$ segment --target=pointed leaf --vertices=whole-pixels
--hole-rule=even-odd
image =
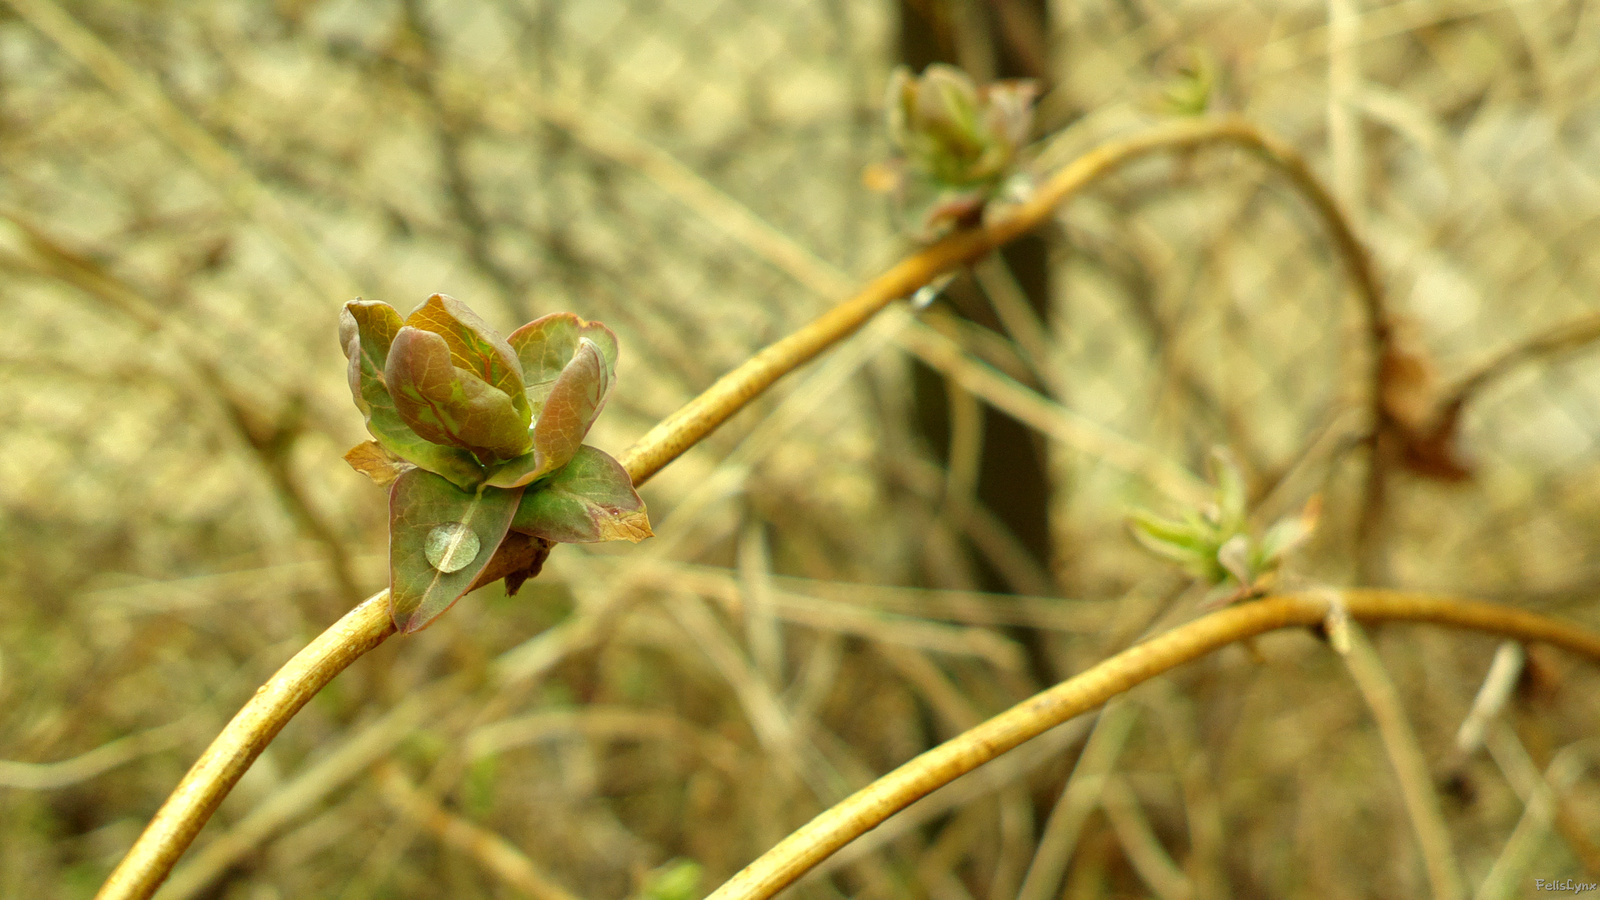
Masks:
[[[391,489],[390,611],[397,628],[407,633],[422,629],[462,596],[489,562],[505,536],[523,491],[482,487],[474,492],[462,491],[440,477],[420,469],[411,469],[399,476]]]
[[[484,483],[497,487],[520,487],[530,485],[536,480],[549,474],[548,470],[541,467],[541,456],[535,451],[506,461],[491,469]]]
[[[1255,561],[1260,568],[1270,569],[1280,564],[1284,556],[1305,542],[1312,534],[1320,517],[1321,503],[1320,495],[1313,495],[1300,513],[1278,521],[1266,531],[1260,543]]]
[[[990,84],[982,91],[986,106],[984,113],[984,126],[990,137],[1005,145],[1008,151],[1014,151],[1026,143],[1034,117],[1033,104],[1039,93],[1038,83],[1028,80],[1008,80]]]
[[[353,469],[367,476],[379,486],[386,486],[390,484],[412,465],[392,454],[376,441],[366,441],[354,447],[344,455],[344,459],[350,464]]]
[[[390,453],[442,476],[461,487],[474,487],[484,479],[483,470],[469,452],[460,448],[431,443],[412,430],[399,415],[385,382],[385,367],[394,336],[402,327],[399,314],[385,303],[357,299],[346,304],[340,315],[341,336],[349,363],[349,379],[356,404],[365,416],[368,431]]]
[[[435,333],[407,326],[401,328],[392,342],[384,375],[399,416],[415,433],[432,442],[464,448],[482,457],[505,460],[527,453],[532,443],[524,418],[515,411],[511,397],[469,371],[455,366],[447,340]]]
[[[1216,500],[1219,513],[1218,522],[1219,530],[1225,535],[1232,535],[1243,528],[1247,512],[1247,491],[1239,465],[1232,453],[1226,448],[1219,446],[1213,449],[1210,456],[1211,477],[1216,487]]]
[[[1212,547],[1207,534],[1192,524],[1167,519],[1142,511],[1135,511],[1129,514],[1128,522],[1131,532],[1140,543],[1158,554],[1174,559],[1186,559],[1197,555],[1203,557],[1211,554]]]
[[[596,344],[585,337],[579,339],[577,352],[553,385],[533,430],[534,449],[540,456],[541,467],[545,472],[554,471],[572,459],[601,409],[610,390],[610,373]]]
[[[491,471],[486,483],[504,487],[526,486],[560,469],[569,463],[577,452],[604,403],[610,387],[610,371],[595,344],[586,337],[579,337],[577,352],[556,380],[543,404],[533,430],[533,452],[506,462]]]
[[[924,70],[913,113],[918,124],[944,141],[950,150],[971,151],[976,143],[978,92],[973,80],[961,69],[945,64],[934,63]]]
[[[365,414],[370,404],[363,393],[360,377],[367,369],[380,374],[394,335],[403,324],[397,312],[387,304],[380,301],[368,301],[358,298],[348,302],[340,311],[340,336],[341,346],[350,362],[348,369],[351,387],[356,405]]]
[[[1189,523],[1175,522],[1140,511],[1130,514],[1128,521],[1131,534],[1141,546],[1160,557],[1176,563],[1196,577],[1213,580],[1221,577],[1222,572],[1216,559],[1215,548],[1208,534]]]
[[[616,336],[602,323],[586,321],[572,313],[554,313],[535,320],[516,330],[506,340],[520,359],[528,398],[534,417],[538,417],[556,381],[575,356],[581,338],[587,338],[595,344],[603,360],[608,384],[614,374],[618,351]]]
[[[621,539],[636,542],[652,536],[644,503],[634,489],[628,474],[614,458],[591,446],[582,446],[570,462],[547,483],[525,492],[512,524],[513,530],[556,542],[595,542]]]
[[[900,65],[891,73],[886,91],[885,106],[887,110],[887,122],[890,139],[897,147],[904,148],[908,142],[913,119],[917,93],[917,80],[906,66]]]
[[[1216,553],[1216,561],[1226,573],[1233,576],[1241,585],[1251,585],[1254,581],[1257,573],[1252,569],[1249,537],[1243,534],[1236,534],[1223,543]]]
[[[405,325],[439,335],[448,345],[453,365],[470,373],[510,397],[521,419],[521,427],[527,428],[531,422],[531,413],[526,404],[521,366],[515,353],[506,341],[465,304],[448,295],[435,294],[406,318]]]

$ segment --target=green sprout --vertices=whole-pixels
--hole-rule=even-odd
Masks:
[[[353,396],[373,438],[345,454],[352,467],[390,489],[390,611],[396,626],[407,633],[423,629],[473,587],[509,534],[549,542],[639,541],[652,535],[645,507],[625,470],[613,457],[582,442],[610,393],[618,350],[616,338],[605,326],[564,312],[543,316],[503,338],[463,303],[437,293],[404,319],[386,303],[357,299],[345,304],[339,322]],[[537,570],[537,562],[507,586],[512,591]]]
[[[1205,47],[1197,46],[1189,49],[1186,60],[1180,64],[1172,78],[1165,84],[1155,105],[1159,111],[1176,116],[1192,117],[1204,115],[1210,110],[1215,100],[1218,77],[1218,65],[1214,56]]]
[[[635,900],[695,900],[701,896],[698,886],[703,874],[703,866],[689,859],[675,858],[646,874]]]
[[[1308,539],[1314,529],[1320,512],[1320,497],[1313,496],[1300,513],[1275,522],[1257,539],[1249,529],[1246,488],[1237,463],[1227,451],[1218,447],[1210,456],[1210,476],[1215,489],[1212,501],[1196,509],[1187,510],[1176,520],[1141,510],[1131,513],[1128,520],[1132,535],[1145,549],[1176,564],[1212,588],[1207,605],[1221,605],[1262,595],[1272,587],[1285,556]]]
[[[887,100],[888,129],[898,155],[894,161],[869,172],[869,185],[894,194],[909,223],[929,240],[955,228],[978,223],[993,201],[1023,199],[1029,188],[1028,176],[1020,170],[1021,153],[1032,127],[1037,86],[1026,80],[1000,81],[980,87],[964,72],[949,65],[933,64],[917,77],[904,67],[897,68],[890,78]]]

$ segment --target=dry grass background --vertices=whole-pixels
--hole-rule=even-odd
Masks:
[[[334,337],[338,304],[357,293],[407,309],[438,289],[463,298],[504,329],[553,309],[605,320],[622,338],[621,386],[592,441],[616,452],[734,363],[828,305],[817,284],[870,274],[906,249],[859,173],[885,153],[878,97],[896,53],[896,8],[882,4],[668,2],[80,4],[11,0],[0,27],[0,760],[0,896],[88,897],[210,736],[282,660],[385,579],[384,497],[338,458],[362,436]],[[283,732],[202,835],[164,897],[619,897],[644,891],[651,870],[677,857],[702,864],[701,893],[851,788],[1038,689],[1039,663],[1069,673],[1130,642],[1170,604],[1193,602],[1184,580],[1135,550],[1120,523],[1132,504],[1172,509],[1150,471],[1196,470],[1212,444],[1234,447],[1271,516],[1321,490],[1328,510],[1316,541],[1291,567],[1296,583],[1350,584],[1364,456],[1359,310],[1325,234],[1287,186],[1241,152],[1144,162],[1071,203],[1052,232],[1050,323],[1009,335],[962,324],[942,302],[926,319],[963,349],[942,377],[981,360],[1052,396],[1063,427],[1048,444],[1052,558],[1041,566],[973,498],[979,400],[952,390],[949,446],[930,446],[915,422],[910,354],[929,333],[881,325],[800,374],[654,480],[645,491],[660,538],[633,549],[563,547],[518,597],[474,594],[422,635],[390,641],[335,682]],[[1600,309],[1600,4],[1550,1],[1062,2],[1052,5],[1044,122],[1064,155],[1139,125],[1193,47],[1216,60],[1218,107],[1244,113],[1304,151],[1367,237],[1393,308],[1449,386],[1529,336]],[[1063,815],[1079,827],[1038,842],[1091,723],[1073,722],[915,806],[798,887],[804,896],[1011,898],[1036,853],[1065,862],[1064,897],[1419,897],[1428,890],[1418,849],[1370,711],[1338,657],[1305,634],[1282,634],[1202,661],[1134,692],[1099,729],[1104,788]],[[1491,596],[1592,622],[1600,552],[1600,354],[1577,349],[1514,366],[1473,396],[1462,429],[1476,477],[1453,486],[1397,472],[1386,498],[1378,574],[1398,585]],[[1600,720],[1596,673],[1539,653],[1484,750],[1462,756],[1452,744],[1496,648],[1490,640],[1409,627],[1373,635],[1431,773],[1465,883],[1514,864],[1510,896],[1532,894],[1532,879],[1600,876],[1600,779],[1585,773]],[[1006,273],[991,268],[968,295],[1006,304]],[[1013,594],[979,594],[979,563],[1007,578]],[[1555,809],[1540,807],[1539,771],[1555,759]]]

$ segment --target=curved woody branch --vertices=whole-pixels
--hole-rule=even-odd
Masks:
[[[1238,117],[1179,121],[1100,145],[1058,170],[1027,200],[998,221],[952,235],[902,260],[851,297],[800,329],[760,351],[652,429],[619,458],[637,486],[709,434],[771,384],[850,334],[896,299],[906,297],[941,274],[971,262],[1048,221],[1057,207],[1098,179],[1144,156],[1224,143],[1244,147],[1283,172],[1320,213],[1351,273],[1368,315],[1370,336],[1380,360],[1390,338],[1380,292],[1368,256],[1333,200],[1294,149]],[[394,634],[384,591],[358,605],[284,665],[235,716],[193,766],[98,893],[99,900],[142,900],[152,895],[226,794],[270,741],[307,701],[350,663]],[[1374,383],[1375,426],[1382,428],[1381,390]],[[1252,604],[1256,617],[1279,606]],[[1560,632],[1561,625],[1541,618],[1542,628]],[[1139,657],[1153,652],[1141,646],[1125,652]],[[549,549],[530,545],[524,552],[536,553]],[[1230,619],[1241,614],[1225,611],[1217,615]],[[794,846],[799,834],[779,847]],[[1375,361],[1374,379],[1382,378]]]
[[[1281,628],[1321,625],[1329,615],[1330,603],[1343,602],[1351,618],[1363,622],[1405,621],[1430,623],[1492,633],[1524,641],[1549,643],[1600,662],[1600,634],[1543,616],[1502,605],[1381,590],[1354,590],[1269,597],[1222,609],[1129,648],[911,760],[822,813],[730,879],[706,900],[766,900],[842,847],[918,799],[1030,739],[1087,711],[1151,678],[1229,644]]]

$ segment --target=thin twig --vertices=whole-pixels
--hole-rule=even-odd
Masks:
[[[231,385],[222,356],[210,338],[151,301],[148,292],[98,262],[87,252],[65,245],[16,208],[0,207],[0,220],[15,228],[31,253],[27,256],[0,251],[0,268],[56,279],[72,286],[127,317],[153,337],[160,338],[192,371],[193,390],[214,400],[240,439],[252,452],[287,511],[327,551],[329,571],[347,603],[360,599],[362,592],[356,585],[349,547],[309,499],[289,464],[288,453],[299,432],[302,412],[299,401],[291,397],[281,422],[265,423]]]
[[[310,233],[280,199],[260,181],[256,175],[169,97],[159,82],[134,68],[67,10],[51,0],[5,0],[17,14],[90,72],[112,95],[120,100],[147,128],[185,156],[235,208],[262,227],[315,296],[353,296],[354,280],[336,263],[323,244]]]
[[[443,187],[455,221],[461,227],[463,249],[476,270],[484,274],[499,291],[502,303],[511,308],[521,310],[525,284],[492,254],[493,224],[478,196],[466,162],[467,145],[477,124],[471,121],[449,103],[441,86],[437,36],[418,0],[403,0],[401,7],[406,26],[419,44],[419,59],[405,68],[407,82],[416,91],[428,113],[443,176]]]
[[[766,900],[842,847],[924,795],[1050,729],[1155,676],[1229,644],[1283,627],[1319,625],[1329,615],[1326,592],[1277,596],[1236,605],[1197,619],[1120,653],[907,762],[808,823],[713,892],[707,900]],[[1533,642],[1545,642],[1600,662],[1600,633],[1516,608],[1454,598],[1381,590],[1350,590],[1341,595],[1352,619],[1368,622],[1397,621],[1425,622],[1486,632]]]
[[[183,742],[194,729],[194,721],[187,718],[115,739],[72,758],[53,762],[35,762],[0,760],[0,787],[34,791],[54,790],[80,783],[144,756],[165,751]]]
[[[1008,787],[1020,784],[1043,769],[1058,762],[1071,746],[1082,744],[1089,722],[1085,719],[1058,727],[1026,746],[944,786],[919,800],[879,827],[817,866],[808,876],[807,881],[819,881],[850,864],[855,864],[883,851],[892,850],[899,842],[928,832],[939,822],[960,811],[986,803]]]
[[[1354,0],[1328,0],[1328,73],[1327,122],[1333,175],[1329,217],[1343,230],[1354,229],[1365,219],[1365,170],[1358,102],[1361,91],[1360,12]],[[1362,286],[1372,303],[1368,311],[1373,328],[1369,333],[1371,377],[1369,402],[1372,416],[1370,454],[1354,545],[1358,583],[1369,584],[1386,576],[1380,531],[1383,524],[1387,478],[1386,436],[1395,424],[1384,395],[1390,339],[1383,313],[1376,301],[1381,295],[1362,248],[1352,242],[1370,281]]]
[[[1524,670],[1525,652],[1521,644],[1507,640],[1498,647],[1481,686],[1457,732],[1455,743],[1456,752],[1464,755],[1476,752],[1482,745],[1487,728],[1500,714],[1509,700]]]
[[[546,742],[558,742],[581,738],[597,744],[609,741],[653,742],[661,744],[663,755],[676,754],[687,757],[697,766],[702,762],[723,771],[731,779],[737,777],[744,763],[746,752],[737,742],[723,735],[703,729],[671,713],[640,710],[632,707],[589,704],[580,709],[542,709],[519,716],[501,719],[472,728],[462,742],[467,757],[472,760],[489,758],[513,748]]]
[[[1546,840],[1556,815],[1557,791],[1570,789],[1570,783],[1560,784],[1556,782],[1554,765],[1545,773],[1540,773],[1510,725],[1495,720],[1489,725],[1487,743],[1491,755],[1524,801],[1524,812],[1474,895],[1474,900],[1501,900],[1515,896],[1517,885],[1526,883],[1528,871]]]
[[[708,660],[734,692],[745,711],[745,716],[763,749],[786,773],[802,780],[824,804],[844,794],[849,786],[786,708],[769,684],[758,676],[737,644],[706,607],[702,598],[686,594],[667,601],[667,611],[691,640],[689,644]]]
[[[740,533],[737,562],[740,584],[741,617],[745,628],[745,637],[755,669],[774,690],[780,690],[784,682],[784,633],[776,612],[773,599],[772,566],[763,523],[752,517]]]
[[[321,801],[329,793],[355,778],[429,720],[436,712],[441,698],[447,695],[446,684],[424,692],[413,693],[376,720],[357,729],[332,750],[299,773],[292,781],[278,788],[223,835],[207,844],[174,873],[157,895],[157,900],[187,900],[205,893],[225,873],[272,835]]]
[[[982,659],[1000,670],[1019,671],[1024,664],[1020,649],[1012,642],[988,628],[961,627],[929,620],[921,616],[883,612],[776,588],[769,589],[770,614],[776,619],[818,630],[855,635],[877,643]],[[723,603],[735,616],[748,614],[743,591],[725,569],[665,564],[649,565],[644,571],[662,587],[669,586],[694,592]]]
[[[1392,330],[1383,289],[1367,250],[1337,200],[1293,146],[1237,116],[1172,122],[1126,139],[1108,141],[1059,169],[1030,199],[1004,220],[956,237],[976,239],[973,248],[959,248],[930,271],[911,264],[930,260],[922,253],[891,270],[850,303],[834,310],[841,319],[870,316],[878,307],[921,286],[948,269],[979,260],[996,247],[1043,223],[1053,210],[1090,183],[1133,160],[1160,150],[1185,150],[1216,143],[1239,145],[1287,177],[1324,223],[1349,274],[1364,311],[1368,354],[1368,405],[1373,448],[1355,541],[1361,580],[1370,580],[1378,567],[1376,543],[1386,488],[1385,463],[1378,451],[1379,438],[1394,430],[1396,424],[1385,403]],[[720,230],[799,282],[823,296],[837,296],[848,290],[849,279],[670,155],[601,116],[565,101],[520,95],[518,99],[592,151],[634,169]],[[761,376],[766,368],[758,355],[656,428],[692,422],[704,415],[708,430],[717,427],[731,412],[714,417],[715,409],[733,399],[732,410],[743,404],[723,386],[732,377]],[[799,342],[781,349],[780,358],[793,354],[796,366],[822,349]],[[874,299],[873,295],[904,271],[915,283]],[[686,449],[661,447],[667,457],[650,472]],[[779,351],[782,341],[762,353]],[[950,246],[949,239],[930,250]]]
[[[973,274],[997,317],[1016,345],[1017,351],[1040,384],[1045,386],[1049,394],[1059,400],[1064,396],[1062,382],[1066,369],[1058,364],[1060,354],[1040,316],[1031,305],[1026,293],[1000,254],[991,254],[974,264]]]
[[[1095,457],[1149,483],[1171,499],[1196,504],[1209,495],[1207,487],[1187,471],[1160,454],[1084,416],[1077,414],[965,353],[960,346],[933,329],[916,323],[901,336],[900,343],[920,360],[953,380],[956,384],[1046,436]]]
[[[1083,827],[1099,802],[1102,788],[1108,775],[1112,770],[1138,717],[1138,707],[1120,699],[1111,701],[1101,713],[1058,799],[1050,813],[1033,859],[1017,894],[1018,900],[1045,900],[1059,895],[1060,883],[1079,841]]]
[[[1584,315],[1538,333],[1500,353],[1458,382],[1439,406],[1441,415],[1453,410],[1457,411],[1486,386],[1503,376],[1523,363],[1578,351],[1600,342],[1600,312]]]
[[[1349,649],[1343,656],[1352,677],[1371,712],[1399,783],[1401,798],[1417,836],[1433,897],[1437,900],[1461,900],[1465,895],[1460,872],[1424,756],[1407,719],[1399,695],[1370,642],[1353,623],[1348,629]]]
[[[1136,797],[1124,778],[1112,772],[1106,779],[1102,788],[1101,805],[1124,852],[1135,871],[1160,900],[1190,900],[1195,894],[1188,878],[1172,859],[1156,836]]]
[[[774,575],[775,596],[821,601],[827,606],[816,606],[818,616],[859,621],[863,615],[900,614],[888,621],[899,621],[902,615],[919,623],[938,624],[946,621],[962,625],[993,626],[1013,625],[1072,634],[1098,633],[1104,629],[1116,601],[1087,601],[1050,597],[883,585],[816,579],[790,575]],[[731,577],[725,567],[671,561],[659,563],[663,578],[689,578],[694,585],[728,585]],[[962,643],[982,656],[977,635],[987,629],[972,629],[972,640]],[[873,639],[886,639],[883,634],[873,633]],[[609,558],[598,558],[603,565]]]
[[[378,770],[384,799],[399,812],[419,823],[443,842],[469,855],[506,884],[519,892],[536,900],[577,900],[577,896],[557,883],[525,854],[502,836],[443,809],[407,779],[393,763],[386,763]]]

